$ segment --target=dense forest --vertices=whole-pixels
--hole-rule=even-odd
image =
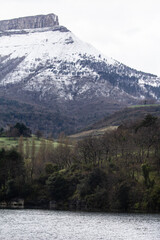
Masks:
[[[62,133],[59,137],[57,145],[53,144],[53,139],[45,139],[41,138],[38,148],[35,142],[38,137],[27,137],[22,134],[19,138],[17,148],[5,149],[0,149],[0,201],[9,201],[16,198],[23,198],[25,202],[25,207],[48,207],[51,201],[55,209],[73,209],[97,211],[131,211],[160,212],[160,119],[151,115],[146,115],[145,119],[119,126],[116,130],[108,131],[102,136],[98,137],[91,136],[76,142],[71,142]]]

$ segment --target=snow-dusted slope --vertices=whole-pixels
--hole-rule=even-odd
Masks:
[[[64,27],[57,27],[53,28],[46,28],[33,30],[17,31],[7,31],[10,36],[5,36],[4,32],[0,38],[0,46],[1,66],[7,65],[7,62],[14,60],[19,62],[12,71],[8,72],[1,80],[0,85],[4,86],[8,84],[23,83],[23,88],[32,91],[44,91],[49,90],[52,86],[56,87],[60,94],[59,97],[72,98],[72,93],[65,93],[66,87],[72,83],[72,87],[76,83],[75,76],[79,77],[79,82],[82,77],[91,77],[95,78],[99,76],[96,71],[87,66],[82,66],[80,62],[85,59],[96,62],[101,61],[102,56],[97,50],[87,43],[81,41],[73,34]],[[114,60],[108,58],[104,60],[108,64],[115,64]],[[86,90],[84,88],[80,90],[79,94]]]
[[[125,100],[126,98],[135,99],[152,98],[159,99],[160,97],[159,89],[160,85],[160,79],[153,75],[140,72],[129,68],[110,58],[105,56],[93,47],[90,45],[80,40],[71,32],[64,27],[60,26],[50,28],[15,30],[0,32],[0,87],[13,86],[18,84],[18,90],[24,92],[36,92],[39,99],[43,100],[43,98],[47,99],[49,95],[54,97],[54,99],[72,100],[83,99],[90,99],[96,97],[100,97],[116,99],[120,102]]]

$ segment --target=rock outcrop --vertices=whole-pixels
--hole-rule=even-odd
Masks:
[[[59,25],[58,16],[57,16],[54,14],[49,14],[47,15],[41,15],[26,17],[19,18],[8,20],[4,20],[0,21],[0,30],[3,31],[15,29],[29,29],[40,28],[51,27]]]

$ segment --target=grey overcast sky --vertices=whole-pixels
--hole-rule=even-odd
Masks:
[[[60,24],[65,26],[69,29],[82,40],[90,43],[106,55],[115,59],[135,69],[156,74],[160,77],[160,0],[0,0],[0,20],[42,14],[54,13],[58,15]]]

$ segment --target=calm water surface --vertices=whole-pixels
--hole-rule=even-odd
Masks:
[[[43,210],[0,210],[0,240],[55,240],[53,239],[61,240],[74,240],[78,239],[85,240],[151,240],[160,240],[160,215],[156,214],[124,214],[96,213],[74,212],[57,211]]]

